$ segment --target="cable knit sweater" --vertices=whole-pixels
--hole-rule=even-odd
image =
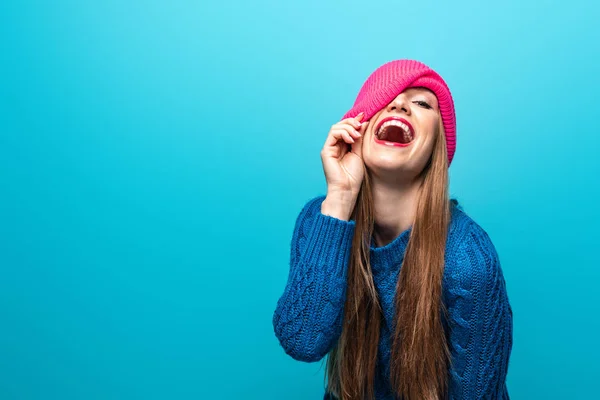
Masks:
[[[450,400],[465,399],[509,399],[506,383],[506,378],[512,345],[512,310],[508,299],[505,282],[497,253],[487,233],[465,213],[456,200],[452,200],[452,211],[447,240],[443,281],[443,300],[449,312],[449,320],[442,319],[454,363],[449,371],[449,396]],[[324,194],[308,201],[297,217],[291,243],[290,269],[284,291],[277,303],[272,321],[276,337],[286,353],[298,361],[313,362],[321,360],[332,348],[341,334],[346,294],[347,273],[355,224],[354,220],[346,221],[320,213]],[[375,386],[376,400],[394,400],[390,384],[390,339],[393,332],[395,287],[412,226],[403,232],[390,243],[377,248],[372,240],[370,252],[372,272],[384,315],[381,328]],[[328,400],[329,394],[325,393],[324,398]]]

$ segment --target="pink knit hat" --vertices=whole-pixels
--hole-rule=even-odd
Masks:
[[[386,106],[396,97],[406,89],[410,87],[424,87],[430,89],[437,97],[447,143],[448,163],[449,167],[454,155],[456,146],[456,122],[454,104],[449,88],[439,74],[426,65],[419,61],[402,59],[388,62],[376,69],[367,79],[360,90],[353,106],[341,119],[344,119],[357,116],[361,111],[365,114],[362,120],[367,122],[379,111]]]

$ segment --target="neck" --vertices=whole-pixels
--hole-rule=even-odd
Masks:
[[[413,224],[415,218],[419,193],[421,184],[421,180],[415,180],[399,185],[387,185],[382,182],[373,181],[373,197],[375,217],[375,222],[374,237],[377,246],[384,246],[392,241]]]

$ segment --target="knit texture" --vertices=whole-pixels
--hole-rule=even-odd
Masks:
[[[450,400],[467,399],[509,399],[506,380],[512,344],[513,316],[498,255],[487,233],[464,212],[457,202],[453,199],[451,221],[448,233],[443,282],[443,300],[449,312],[449,318],[442,320],[452,355],[452,365],[449,371],[449,396]],[[321,213],[322,194],[308,201],[297,217],[291,241],[290,267],[285,289],[278,301],[272,319],[275,334],[286,354],[299,361],[314,362],[321,360],[332,348],[341,334],[346,294],[347,273],[355,225],[355,221],[344,221]],[[384,247],[376,247],[372,241],[370,251],[372,272],[384,315],[381,328],[375,386],[376,400],[394,400],[390,384],[390,340],[393,331],[395,287],[412,227]],[[326,392],[323,399],[328,399],[330,395]]]
[[[424,87],[430,89],[437,97],[445,133],[448,158],[448,167],[451,163],[456,149],[456,120],[454,104],[451,93],[446,83],[440,75],[421,61],[401,59],[388,62],[378,68],[367,78],[359,92],[352,108],[345,113],[342,119],[355,117],[361,112],[365,113],[362,121],[367,121],[388,104],[407,88],[414,87]]]

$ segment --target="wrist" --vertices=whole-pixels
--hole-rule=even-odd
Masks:
[[[329,191],[321,205],[321,213],[345,221],[349,221],[355,204],[356,197],[348,193],[341,193],[337,192],[329,193]]]

